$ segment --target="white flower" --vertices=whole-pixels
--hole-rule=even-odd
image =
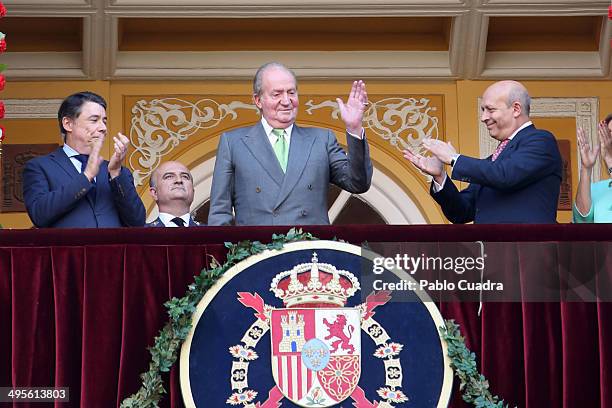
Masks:
[[[250,402],[257,396],[257,392],[252,390],[246,390],[240,393],[234,393],[228,398],[226,402],[227,404],[236,405],[245,404]]]
[[[241,345],[236,345],[231,347],[230,346],[229,350],[233,357],[243,360],[245,360],[249,361],[257,359],[258,357],[257,353],[253,350],[246,348]]]
[[[382,398],[395,403],[400,403],[408,401],[407,397],[402,391],[398,390],[393,390],[388,387],[382,387],[377,390],[377,392],[381,398]]]
[[[400,353],[403,348],[402,344],[392,342],[384,345],[380,347],[374,352],[374,356],[380,358],[384,358],[392,356],[396,356]]]

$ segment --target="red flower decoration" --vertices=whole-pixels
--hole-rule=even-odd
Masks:
[[[0,53],[1,53],[5,52],[7,47],[6,45],[6,41],[5,39],[1,39],[0,42]]]
[[[0,142],[1,144],[5,137],[5,131],[3,127],[1,125],[0,127]]]
[[[0,101],[0,119],[4,118],[5,114],[5,107],[4,102]]]
[[[0,17],[4,17],[6,15],[7,11],[3,3],[1,1],[0,4]]]
[[[0,74],[0,91],[4,90],[6,82],[6,79],[4,75],[2,74]]]

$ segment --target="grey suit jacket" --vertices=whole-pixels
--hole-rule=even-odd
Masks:
[[[316,128],[304,128],[294,125],[291,136],[287,172],[283,173],[261,122],[254,126],[237,129],[222,135],[218,147],[212,185],[208,225],[230,225],[235,215],[235,225],[284,225],[329,224],[327,198],[329,182],[352,193],[364,193],[370,188],[372,174],[372,168],[367,140],[347,135],[349,151],[348,158],[331,130]]]

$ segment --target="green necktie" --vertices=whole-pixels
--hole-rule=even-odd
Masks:
[[[273,129],[271,133],[278,137],[273,147],[275,153],[283,172],[286,172],[288,159],[288,147],[286,138],[286,134],[284,129]]]

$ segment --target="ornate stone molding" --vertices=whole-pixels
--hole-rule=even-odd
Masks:
[[[59,107],[62,103],[62,99],[9,99],[4,100],[5,108],[5,119],[38,119],[57,118],[57,114]]]
[[[531,117],[564,117],[575,118],[576,122],[576,127],[582,127],[589,136],[592,146],[599,142],[597,136],[597,130],[599,103],[598,98],[532,98],[531,105]],[[477,117],[479,121],[479,135],[480,157],[483,158],[492,154],[496,147],[498,142],[489,136],[486,126],[479,119],[481,98],[478,98],[478,102]],[[598,181],[600,178],[599,172],[593,172],[593,181]],[[599,168],[600,163],[598,158],[594,168]],[[578,167],[580,167],[580,160],[578,160]]]
[[[438,118],[430,115],[431,112],[435,112],[438,108],[430,105],[430,98],[408,98],[394,97],[371,102],[364,114],[364,128],[386,141],[397,150],[409,149],[423,154],[422,141],[427,138],[438,138]],[[331,116],[334,120],[339,118],[339,109],[335,100],[326,100],[317,104],[311,99],[306,102],[306,113],[311,114],[315,110],[323,108],[332,109]]]
[[[257,110],[255,105],[237,101],[223,103],[207,98],[192,102],[177,98],[148,99],[137,100],[131,110],[132,115],[129,135],[134,151],[128,156],[129,166],[133,171],[135,185],[142,185],[145,180],[160,163],[162,158],[174,150],[177,146],[200,130],[214,128],[225,119],[236,120],[240,109]],[[411,98],[393,97],[371,102],[364,115],[364,129],[382,139],[399,151],[407,149],[423,154],[422,141],[427,138],[438,138],[438,118],[431,115],[438,110],[427,97]],[[314,111],[321,109],[331,109],[330,118],[339,119],[339,109],[335,100],[329,99],[316,103],[311,99],[305,103],[307,114],[312,115]]]
[[[239,109],[257,110],[256,106],[239,101],[233,101],[229,103],[220,103],[212,99],[207,98],[192,102],[177,98],[162,98],[164,99],[140,100],[131,108],[132,117],[129,133],[130,141],[135,150],[129,155],[129,165],[133,170],[135,185],[142,185],[144,181],[160,163],[161,159],[181,143],[200,130],[214,128],[222,121],[229,117],[231,121],[237,119]]]
[[[430,115],[431,112],[437,111],[437,107],[430,105],[431,100],[427,98],[408,98],[395,97],[374,101],[370,100],[371,104],[365,112],[363,121],[365,129],[384,140],[400,152],[406,148],[418,154],[426,153],[422,146],[423,140],[429,138],[437,139],[439,134],[438,125],[438,118]],[[339,109],[335,100],[328,100],[315,104],[312,99],[306,102],[306,113],[311,114],[315,109],[328,108],[332,109],[331,118],[339,119]],[[422,172],[421,173],[429,182],[432,177]]]

